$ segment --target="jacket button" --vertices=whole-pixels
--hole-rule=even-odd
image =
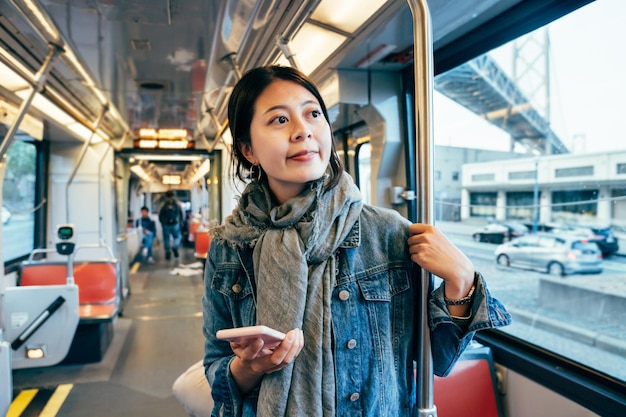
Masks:
[[[347,348],[350,349],[354,349],[356,347],[357,343],[358,342],[354,339],[350,339],[347,344]]]
[[[237,294],[241,292],[242,290],[242,288],[240,284],[234,284],[232,287],[233,292]]]
[[[351,394],[349,398],[351,402],[357,401],[360,397],[359,393],[354,393],[352,394]]]
[[[347,290],[343,290],[339,292],[339,299],[343,301],[345,301],[349,299],[350,298],[350,294]]]

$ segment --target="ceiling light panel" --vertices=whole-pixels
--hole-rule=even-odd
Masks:
[[[344,36],[313,24],[309,23],[305,23],[293,39],[291,43],[292,49],[295,53],[297,61],[301,67],[300,69],[306,74],[310,74],[340,46],[347,38]]]
[[[62,110],[45,97],[40,94],[36,94],[31,104],[31,106],[38,110],[48,118],[61,125],[66,126],[70,124],[76,123],[76,120],[70,116],[64,111]],[[15,93],[19,98],[26,99],[31,93],[33,89],[25,89]]]
[[[176,155],[168,154],[170,155],[152,154],[139,154],[139,153],[132,156],[137,160],[160,161],[188,161],[201,160],[205,157],[201,155]]]
[[[165,174],[161,176],[162,184],[167,185],[179,185],[182,183],[182,179],[180,175]]]
[[[33,138],[39,140],[43,140],[43,121],[28,114],[25,114],[19,126],[19,130],[23,131]],[[19,113],[19,108],[11,103],[0,99],[0,122],[8,126],[12,126]]]
[[[99,143],[103,141],[103,136],[100,135],[105,135],[100,130],[95,133],[82,124],[78,123],[73,123],[65,126],[70,130],[76,134],[79,137],[86,142],[91,141],[90,143],[93,144]]]
[[[7,66],[4,63],[0,62],[0,76],[2,80],[2,86],[7,89],[14,92],[28,88],[30,85],[29,83]]]
[[[384,5],[387,0],[343,0],[339,2],[335,0],[323,0],[311,15],[312,19],[336,28],[344,32],[353,33],[366,21]]]

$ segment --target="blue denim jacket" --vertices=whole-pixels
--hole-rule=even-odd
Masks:
[[[410,417],[414,406],[414,370],[416,321],[414,307],[420,286],[414,282],[417,268],[409,259],[407,244],[409,223],[395,211],[365,205],[360,218],[338,252],[334,289],[331,302],[337,394],[337,416]],[[217,340],[214,333],[223,328],[255,325],[254,278],[251,250],[237,250],[225,243],[214,240],[211,245],[205,271],[205,294],[203,301],[205,348],[205,369],[215,403],[212,416],[255,416],[258,390],[242,398],[230,373],[229,365],[234,356],[228,342]],[[445,305],[442,286],[435,290],[429,300],[429,319],[434,372],[438,375],[447,375],[477,330],[502,326],[510,323],[510,317],[502,305],[490,295],[481,276],[477,273],[476,287],[470,319],[460,327],[450,316]]]

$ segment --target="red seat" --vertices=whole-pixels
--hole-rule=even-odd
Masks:
[[[116,304],[87,304],[79,306],[79,316],[83,322],[90,321],[108,320],[116,314],[118,309]]]
[[[66,283],[67,279],[67,264],[49,263],[45,263],[26,263],[22,264],[20,278],[20,285],[24,286],[41,285],[62,285]]]
[[[100,261],[94,262],[79,262],[74,264],[74,280],[78,288],[79,294],[80,314],[81,319],[107,316],[109,320],[116,312],[118,307],[118,283],[117,262]],[[20,285],[24,286],[33,285],[64,285],[67,280],[67,264],[61,263],[36,261],[31,263],[23,263],[21,268]]]
[[[117,303],[118,293],[117,263],[109,262],[87,262],[74,265],[74,279],[79,288],[79,300],[80,304],[113,304]]]
[[[210,238],[209,234],[207,230],[201,230],[196,232],[195,243],[195,254],[196,258],[205,259],[207,258],[208,251],[210,243]]]
[[[114,319],[120,312],[119,262],[115,260],[98,260],[96,261],[83,261],[75,262],[73,270],[75,283],[78,287],[79,309],[80,321],[68,353],[62,363],[88,363],[100,361],[110,345],[113,335],[113,327]],[[19,284],[23,286],[63,284],[67,283],[67,264],[60,262],[35,261],[22,264]]]
[[[436,406],[438,417],[498,417],[503,415],[500,395],[497,390],[494,367],[490,349],[482,346],[478,348],[468,348],[455,365],[451,373],[445,377],[434,377],[434,402]]]
[[[196,233],[200,225],[200,223],[191,222],[189,226],[189,240],[190,242],[194,242],[195,240]]]

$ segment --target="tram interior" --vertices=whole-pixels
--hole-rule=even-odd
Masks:
[[[73,346],[79,357],[59,359],[56,364],[10,366],[0,376],[9,379],[12,391],[0,393],[13,402],[13,416],[19,416],[17,398],[35,415],[42,415],[48,399],[66,389],[58,416],[189,416],[172,392],[174,380],[203,356],[201,300],[208,225],[221,222],[236,204],[236,193],[227,190],[230,142],[226,114],[229,93],[242,72],[269,63],[298,66],[320,86],[335,126],[342,127],[371,123],[370,130],[383,129],[381,166],[372,175],[372,199],[384,205],[388,187],[398,176],[399,145],[391,137],[402,123],[386,119],[372,103],[385,101],[414,62],[413,16],[406,0],[355,2],[270,0],[221,1],[149,0],[6,0],[0,4],[0,111],[0,120],[9,128],[33,90],[38,89],[15,136],[29,135],[49,148],[46,178],[49,202],[34,216],[42,221],[39,243],[44,252],[23,258],[5,275],[2,291],[19,283],[26,264],[44,260],[56,266],[61,281],[73,271],[72,281],[86,287],[78,267],[83,264],[106,264],[114,286],[108,299],[92,301],[91,306],[113,305],[113,309],[85,318],[69,317],[87,338],[98,338],[97,346]],[[523,2],[494,0],[446,1],[427,1],[432,27],[432,42],[440,72],[498,44],[484,35],[484,45],[466,50],[457,58],[444,55],[475,35],[477,28],[514,10],[516,19],[525,19]],[[180,256],[165,260],[158,211],[166,190],[173,190],[189,216]],[[154,246],[154,264],[145,262],[136,223],[142,206],[148,206],[158,230]],[[519,144],[548,154],[567,151],[557,135],[542,133],[538,139],[519,138]],[[533,394],[550,400],[581,417],[595,416],[573,402],[532,386]],[[435,87],[459,102],[468,99],[456,90],[464,81],[440,79]],[[67,316],[80,295],[70,288],[60,309]],[[494,391],[498,401],[495,415],[526,416],[520,411],[505,415],[501,392]],[[48,293],[37,297],[36,309],[45,309],[56,297]],[[510,130],[528,132],[533,122],[519,120]],[[73,238],[65,240],[58,227],[72,225]],[[64,253],[66,240],[75,245],[70,255]],[[504,95],[492,95],[495,104],[507,99]],[[87,349],[98,352],[86,358],[79,353]],[[555,2],[549,2],[555,13],[564,13]],[[20,394],[35,389],[28,401]],[[71,350],[69,344],[55,349]],[[398,208],[406,216],[408,207]],[[0,323],[7,326],[8,314]]]

